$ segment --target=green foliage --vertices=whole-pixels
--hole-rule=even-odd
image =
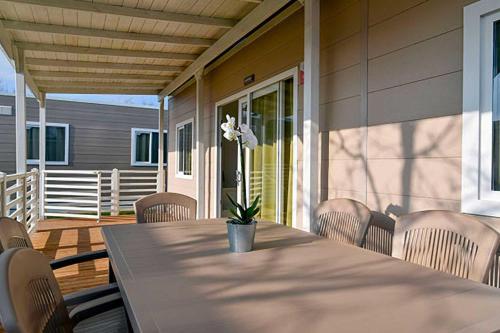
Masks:
[[[231,222],[235,224],[244,224],[242,225],[251,224],[254,220],[255,216],[260,212],[260,208],[258,205],[260,200],[260,196],[256,197],[250,207],[245,209],[242,205],[233,200],[230,195],[226,195],[234,206],[234,208],[229,209],[233,216]]]

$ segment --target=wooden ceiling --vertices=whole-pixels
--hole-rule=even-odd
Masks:
[[[95,0],[91,1],[77,0],[0,0],[0,43],[17,68],[25,73],[28,84],[36,96],[42,93],[87,93],[168,95],[213,59],[292,0]]]

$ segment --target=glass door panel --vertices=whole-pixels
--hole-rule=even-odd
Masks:
[[[281,147],[280,151],[281,169],[281,184],[280,189],[281,193],[280,198],[281,202],[280,209],[280,223],[288,226],[292,226],[293,200],[293,181],[294,155],[293,145],[294,141],[294,117],[293,96],[294,98],[293,78],[289,78],[281,83],[282,99],[282,112],[280,117],[281,131]]]
[[[249,196],[252,202],[257,195],[260,195],[261,201],[261,207],[260,218],[267,221],[277,221],[277,190],[278,142],[278,117],[279,95],[278,84],[276,84],[256,92],[251,95],[251,106],[250,117],[251,127],[258,140],[258,144],[256,148],[249,153]]]
[[[231,215],[229,210],[232,206],[227,196],[230,195],[233,199],[237,199],[239,197],[238,192],[237,171],[238,173],[238,148],[236,142],[231,142],[223,138],[219,134],[220,154],[220,163],[221,169],[220,173],[221,179],[221,195],[220,200],[221,208],[220,212],[221,217],[228,217]],[[226,121],[226,115],[229,115],[235,118],[238,124],[239,112],[238,101],[235,101],[219,107],[218,112],[219,126],[218,130],[220,134],[220,125]]]

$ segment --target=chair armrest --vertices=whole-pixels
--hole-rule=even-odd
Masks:
[[[100,286],[71,293],[63,296],[64,301],[66,306],[70,307],[90,301],[94,299],[116,293],[119,293],[119,288],[116,282],[111,284]]]
[[[106,249],[102,249],[104,250],[93,251],[66,257],[59,259],[51,260],[50,265],[53,270],[79,263],[95,260],[97,259],[108,258],[108,254]]]
[[[114,293],[109,295],[86,302],[78,305],[71,310],[69,314],[70,319],[75,327],[80,321],[82,321],[90,318],[107,311],[123,306],[123,300],[120,293]]]

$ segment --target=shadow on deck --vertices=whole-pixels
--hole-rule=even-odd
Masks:
[[[104,245],[101,233],[101,227],[107,225],[126,224],[135,222],[135,216],[131,215],[126,215],[115,217],[103,217],[99,223],[93,220],[71,219],[53,219],[45,220],[40,222],[36,232],[31,235],[34,248],[45,254],[48,258],[53,259],[95,250],[103,249]],[[74,265],[59,269],[54,271],[60,285],[63,294],[108,283],[108,259],[100,259],[95,261]]]

